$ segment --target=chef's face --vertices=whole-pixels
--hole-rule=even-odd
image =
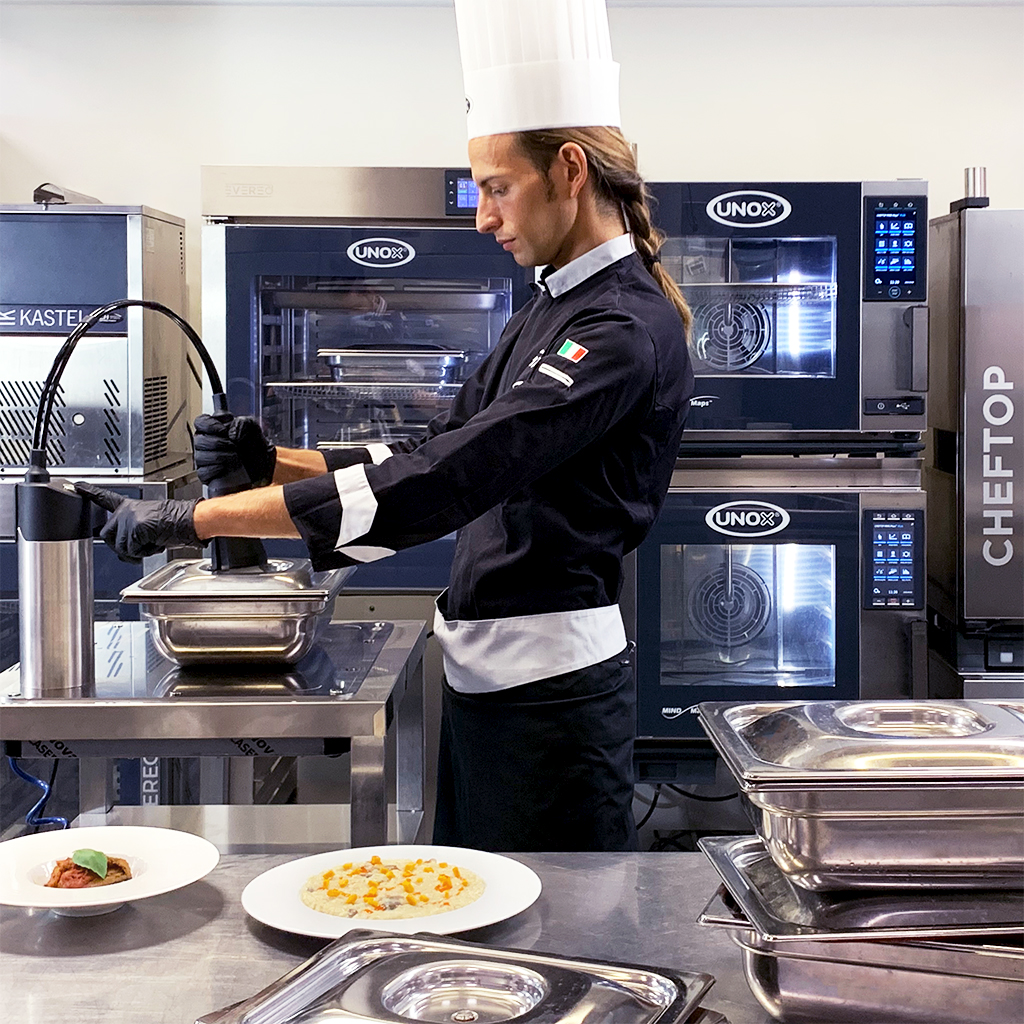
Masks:
[[[547,175],[540,172],[529,159],[518,150],[513,134],[474,137],[469,143],[469,156],[473,177],[480,189],[476,225],[478,232],[494,235],[498,244],[511,253],[520,266],[560,266],[568,261],[571,244],[570,235],[576,214],[578,188],[571,183],[572,174],[562,167],[558,156]]]

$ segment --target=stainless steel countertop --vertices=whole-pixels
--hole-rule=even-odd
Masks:
[[[404,669],[422,656],[427,626],[418,620],[381,624],[391,630],[376,660],[351,692],[344,678],[344,667],[325,659],[326,682],[318,680],[307,691],[266,694],[254,693],[240,682],[233,690],[223,689],[219,695],[170,696],[162,693],[161,673],[188,676],[145,645],[144,623],[99,624],[97,628],[97,693],[96,697],[21,699],[19,664],[0,674],[0,740],[100,741],[109,756],[141,756],[128,750],[113,750],[113,740],[144,747],[143,753],[171,755],[153,744],[171,742],[173,755],[201,754],[205,751],[185,749],[186,742],[244,737],[281,738],[384,737],[390,702],[401,693]],[[127,646],[134,662],[122,678],[105,679],[100,671],[102,630],[116,628],[128,637]],[[375,624],[331,622],[318,646],[331,651],[332,636],[346,630]],[[283,667],[278,674],[286,680],[306,663]],[[232,675],[232,666],[224,666],[223,675]]]
[[[299,855],[227,854],[208,877],[178,891],[130,904],[108,915],[89,918],[62,918],[48,912],[0,907],[0,989],[4,994],[0,1019],[21,1024],[158,1024],[191,1024],[197,1017],[255,993],[327,943],[279,932],[248,918],[240,904],[241,890],[252,878]],[[534,906],[507,921],[458,936],[486,944],[711,973],[717,981],[702,1004],[726,1015],[731,1024],[771,1024],[772,1018],[756,1004],[743,979],[739,952],[723,930],[699,927],[694,921],[719,885],[718,875],[703,855],[694,853],[580,854],[518,854],[516,858],[538,871],[544,891]]]

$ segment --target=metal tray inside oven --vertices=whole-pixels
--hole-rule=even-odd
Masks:
[[[1024,893],[1017,890],[954,890],[940,889],[835,893],[816,893],[792,884],[772,860],[762,840],[758,836],[704,837],[697,842],[718,872],[740,911],[762,937],[777,943],[853,939],[949,937],[955,935],[1011,935],[1024,933]]]
[[[437,384],[458,382],[468,358],[464,351],[423,346],[395,345],[388,348],[320,348],[316,355],[331,367],[332,376],[339,383],[383,384],[391,383]]]
[[[408,935],[353,930],[253,997],[199,1019],[196,1024],[336,1024],[346,1021],[380,1024],[462,1022],[480,1024],[526,1019],[532,1024],[566,1024],[583,1021],[594,1024],[682,1024],[698,1011],[698,1002],[714,981],[709,975],[561,957],[556,955],[496,948],[428,935]]]

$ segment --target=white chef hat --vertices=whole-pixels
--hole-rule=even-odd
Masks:
[[[456,12],[467,102],[468,137],[559,127],[620,126],[619,94],[619,66],[612,58],[605,0],[455,0]]]

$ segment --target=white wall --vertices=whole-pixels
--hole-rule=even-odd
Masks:
[[[199,167],[204,164],[393,165],[459,165],[465,161],[462,91],[453,9],[436,7],[96,5],[0,3],[0,202],[29,202],[34,185],[49,180],[117,204],[146,204],[187,218],[191,319],[199,319]],[[765,7],[611,8],[612,41],[622,68],[623,115],[627,134],[638,143],[644,172],[651,180],[775,180],[923,177],[931,181],[933,215],[961,195],[964,166],[986,165],[994,205],[1024,207],[1024,5],[990,7]]]

